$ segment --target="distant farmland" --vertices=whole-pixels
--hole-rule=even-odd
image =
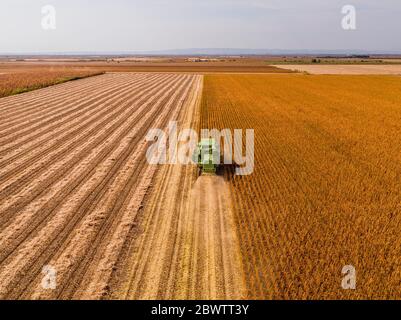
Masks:
[[[236,222],[249,298],[305,299],[322,298],[401,298],[400,250],[401,242],[399,235],[401,224],[401,99],[400,78],[391,76],[222,75],[206,75],[205,79],[201,115],[201,128],[255,128],[255,173],[247,177],[233,177],[229,171],[224,176],[230,183]],[[344,265],[354,265],[358,275],[357,291],[346,291],[341,289],[342,269]]]
[[[263,61],[246,59],[232,62],[189,62],[184,59],[171,62],[142,62],[94,60],[84,61],[77,59],[65,60],[61,59],[41,60],[5,61],[0,59],[0,98],[3,97],[26,92],[69,81],[83,78],[108,72],[148,72],[157,73],[161,72],[166,73],[195,73],[199,74],[216,73],[293,73],[294,71],[273,66],[266,65]]]
[[[401,65],[393,64],[395,65],[362,65],[342,64],[332,65],[318,64],[296,65],[292,65],[277,65],[277,67],[290,70],[302,72],[306,72],[312,74],[321,74],[325,75],[332,74],[357,75],[401,75]]]

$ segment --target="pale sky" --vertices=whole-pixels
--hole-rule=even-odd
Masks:
[[[44,0],[0,0],[0,53],[70,52],[95,51],[108,52],[196,48],[297,49],[319,49],[328,50],[343,49],[393,51],[401,51],[401,0],[226,0]],[[346,31],[341,28],[342,15],[341,10],[344,5],[354,5],[356,9],[356,30]],[[41,9],[44,5],[52,5],[56,10],[56,30],[43,30]]]

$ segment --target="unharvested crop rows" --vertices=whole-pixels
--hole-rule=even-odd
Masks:
[[[211,75],[205,77],[202,107],[201,128],[255,128],[255,173],[247,177],[233,176],[231,172],[226,172],[225,177],[230,182],[249,298],[401,298],[401,265],[400,261],[401,244],[399,233],[401,226],[401,101],[400,78],[392,76],[319,76],[297,75]],[[357,271],[357,291],[341,289],[342,268],[346,265],[353,265]]]
[[[0,100],[0,298],[100,298],[108,295],[108,282],[113,276],[119,253],[123,248],[135,222],[135,217],[153,177],[156,167],[148,165],[145,158],[147,144],[144,138],[149,128],[164,128],[168,121],[177,118],[188,93],[198,76],[166,74],[109,74]],[[40,284],[43,278],[42,267],[49,264],[57,270],[57,290],[44,290]]]

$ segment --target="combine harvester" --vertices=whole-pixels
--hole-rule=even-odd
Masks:
[[[199,175],[215,175],[218,167],[220,163],[220,156],[216,144],[215,139],[210,138],[206,139],[201,139],[194,153],[193,158],[194,163],[198,164],[199,171]]]

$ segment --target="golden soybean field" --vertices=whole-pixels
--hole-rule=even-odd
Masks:
[[[201,128],[253,128],[255,132],[255,170],[252,176],[240,177],[226,172],[225,177],[229,182],[232,194],[248,298],[298,299],[367,298],[401,298],[401,78],[397,76],[343,76],[297,75],[205,75],[201,120]],[[345,290],[341,288],[342,269],[346,264],[356,267],[357,285],[356,290]]]

